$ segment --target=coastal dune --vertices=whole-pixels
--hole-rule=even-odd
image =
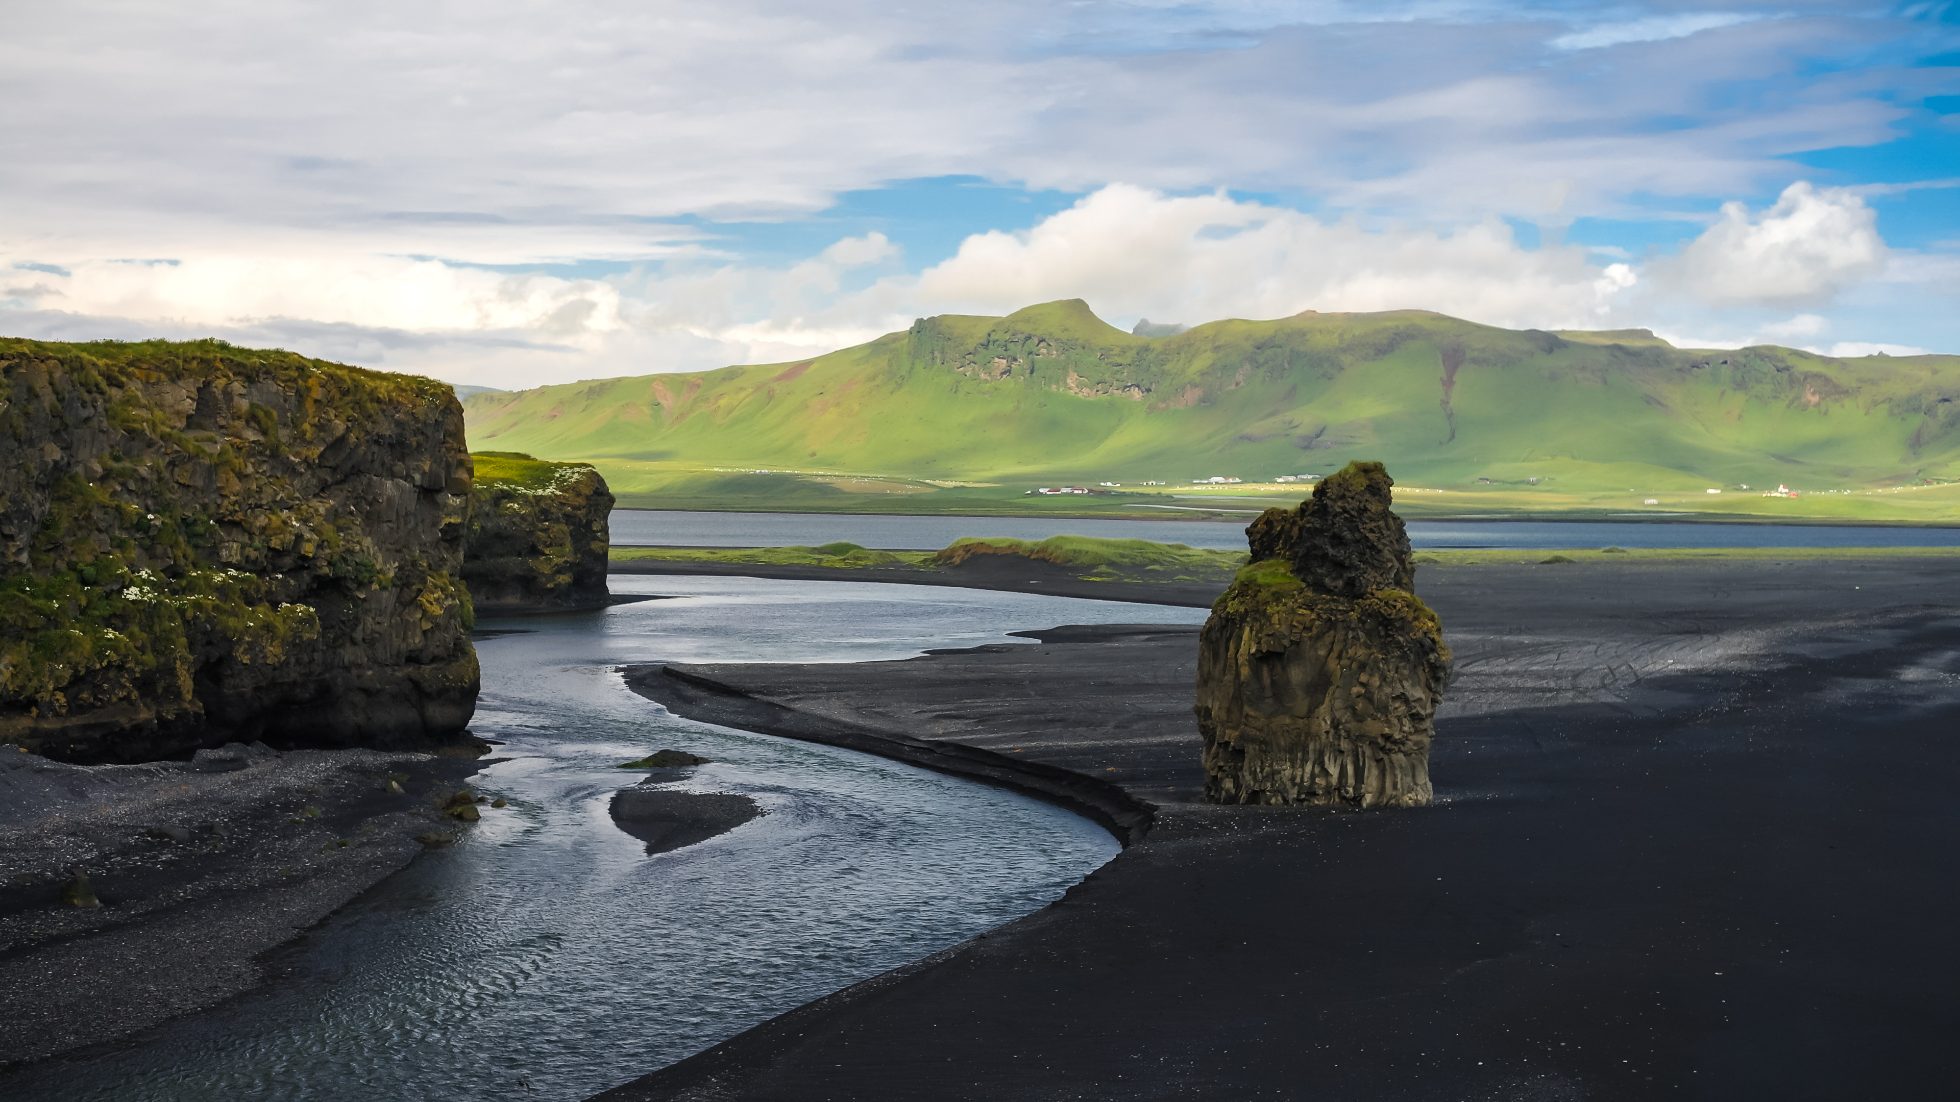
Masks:
[[[1945,871],[1960,836],[1949,735],[1960,718],[1960,618],[1938,603],[1954,568],[1936,560],[1890,560],[1880,572],[1852,560],[1425,568],[1417,584],[1442,618],[1458,664],[1434,745],[1435,807],[1359,813],[1204,805],[1189,699],[1197,640],[1189,628],[1073,629],[1036,633],[1038,641],[866,665],[694,667],[632,670],[630,684],[685,715],[822,741],[970,747],[1039,777],[1056,768],[1116,789],[1146,820],[1118,833],[1133,844],[1054,906],[933,958],[834,994],[601,1098],[1090,1097],[1562,1098],[1922,1096],[1946,1083],[1944,1041],[1960,1022],[1946,983],[1960,960],[1943,923],[1960,894]]]

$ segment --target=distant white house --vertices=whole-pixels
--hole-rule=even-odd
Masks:
[[[1119,488],[1122,484],[1111,481],[1101,481],[1098,486],[1109,488]]]
[[[1723,491],[1719,488],[1708,488],[1705,492],[1710,495],[1720,495]]]
[[[1659,505],[1660,503],[1659,499],[1650,497],[1643,500],[1643,504],[1650,506]]]

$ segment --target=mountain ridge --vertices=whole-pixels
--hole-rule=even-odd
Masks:
[[[804,360],[581,382],[467,399],[473,445],[594,461],[618,485],[608,462],[761,471],[811,470],[919,480],[1025,481],[1031,479],[1182,482],[1218,474],[1250,479],[1334,469],[1353,455],[1384,459],[1403,481],[1460,486],[1553,480],[1567,487],[1620,492],[1801,482],[1819,488],[1869,488],[1960,476],[1960,356],[1835,358],[1771,345],[1735,350],[1678,349],[1645,330],[1581,331],[1505,330],[1415,309],[1364,314],[1307,312],[1268,321],[1221,319],[1162,336],[1137,336],[1105,323],[1079,298],[1031,306],[1004,316],[938,315],[860,345]]]

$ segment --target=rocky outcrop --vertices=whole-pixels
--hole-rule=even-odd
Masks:
[[[476,477],[463,576],[479,611],[504,612],[594,607],[608,603],[609,516],[615,501],[602,477],[588,464],[541,461],[520,453],[491,452],[474,455]]]
[[[0,559],[0,739],[57,758],[79,761],[144,761],[235,741],[262,741],[275,746],[406,746],[459,733],[473,714],[479,671],[469,636],[472,612],[459,575],[471,479],[459,403],[443,384],[207,341],[72,344],[0,341]]]
[[[1316,486],[1311,498],[1295,510],[1270,509],[1247,529],[1253,559],[1220,598],[1201,634],[1196,710],[1202,735],[1207,799],[1222,803],[1341,805],[1359,807],[1424,805],[1433,799],[1428,763],[1435,711],[1450,665],[1438,618],[1413,594],[1413,562],[1403,523],[1390,509],[1392,481],[1380,463],[1352,463]]]

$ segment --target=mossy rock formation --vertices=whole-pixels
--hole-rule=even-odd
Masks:
[[[474,455],[475,479],[464,575],[477,609],[488,612],[590,607],[606,604],[608,596],[609,515],[615,501],[603,478],[588,464],[542,461],[521,453],[489,452]]]
[[[210,341],[72,344],[0,339],[0,558],[0,741],[74,761],[143,761],[244,740],[283,746],[410,745],[462,731],[474,711],[479,669],[469,636],[473,613],[460,576],[471,476],[459,404],[444,384]]]
[[[1414,595],[1411,550],[1403,523],[1390,509],[1392,481],[1380,463],[1352,463],[1316,486],[1311,498],[1295,510],[1270,509],[1247,529],[1253,560],[1219,599],[1201,634],[1196,710],[1203,739],[1206,799],[1222,803],[1335,805],[1356,807],[1419,806],[1433,800],[1428,764],[1434,715],[1450,666],[1437,617]]]

